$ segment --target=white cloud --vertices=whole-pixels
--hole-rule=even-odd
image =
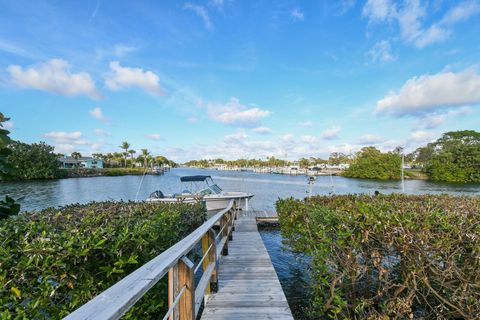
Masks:
[[[304,13],[298,8],[294,8],[291,12],[290,14],[293,19],[297,21],[303,21],[304,19]]]
[[[450,110],[444,113],[433,113],[425,115],[421,120],[420,118],[418,127],[428,129],[432,129],[437,127],[441,125],[451,118],[458,116],[466,115],[472,113],[473,109],[470,107],[466,106],[456,110]]]
[[[372,49],[367,52],[367,56],[371,61],[375,63],[378,62],[382,63],[389,62],[396,60],[396,58],[391,52],[391,47],[389,42],[385,40],[376,43],[372,48]]]
[[[337,12],[341,15],[345,14],[347,12],[355,6],[355,4],[356,0],[341,0],[339,1],[335,1],[338,3],[336,3],[338,7],[339,12]]]
[[[223,8],[224,4],[224,0],[210,0],[208,3],[208,5],[218,10],[221,10]]]
[[[162,136],[159,134],[155,133],[153,134],[147,134],[146,137],[150,138],[148,139],[157,140],[162,140]]]
[[[248,135],[242,132],[236,132],[238,133],[233,133],[225,136],[224,138],[224,142],[227,143],[232,144],[236,144],[242,142],[249,137]]]
[[[449,24],[449,25],[468,20],[472,16],[480,12],[480,4],[474,0],[469,1],[465,1],[460,3],[456,6],[447,12],[440,22],[442,24]]]
[[[54,149],[56,153],[64,154],[67,155],[72,153],[75,151],[77,151],[76,146],[72,144],[67,144],[59,143],[54,145]]]
[[[186,120],[190,123],[196,123],[200,120],[196,117],[192,116],[193,117],[190,117]]]
[[[371,134],[365,134],[361,136],[358,142],[361,145],[368,145],[377,144],[385,141],[386,140],[382,137],[377,135]]]
[[[270,113],[270,111],[261,109],[257,107],[248,107],[241,104],[237,98],[231,97],[229,102],[224,104],[210,103],[207,105],[207,109],[209,116],[211,119],[221,123],[228,124],[243,126],[253,126],[257,124],[261,119],[267,117]]]
[[[83,138],[82,132],[78,131],[67,132],[63,131],[51,131],[42,135],[47,139],[52,141],[55,148],[55,152],[59,153],[68,154],[74,151],[79,151],[83,153],[88,153],[94,146],[98,146],[98,144],[93,144]],[[98,130],[95,130],[96,135]]]
[[[419,130],[421,131],[415,131],[411,133],[410,140],[411,142],[420,143],[424,143],[431,142],[434,140],[435,140],[436,135],[432,133]]]
[[[343,144],[329,146],[326,148],[329,154],[330,153],[337,152],[342,153],[348,155],[360,149],[352,144],[345,143]]]
[[[53,59],[43,63],[31,66],[25,69],[18,65],[10,65],[7,69],[10,75],[12,83],[18,87],[24,89],[35,89],[50,92],[61,95],[72,97],[74,96],[85,95],[93,99],[100,99],[101,95],[97,90],[94,82],[88,73],[84,72],[74,73],[70,72],[70,66],[66,61],[59,59]]]
[[[268,127],[262,126],[258,127],[255,128],[251,130],[254,131],[252,132],[259,134],[270,134],[272,131],[272,129]]]
[[[45,132],[44,137],[51,139],[56,142],[59,143],[72,143],[81,145],[82,144],[86,144],[86,141],[82,139],[82,133],[79,131],[70,132],[56,131],[51,131],[53,132],[46,133]]]
[[[11,54],[23,57],[30,59],[35,59],[35,60],[39,59],[39,56],[31,52],[31,50],[26,50],[25,48],[21,47],[16,44],[0,39],[0,51],[3,51],[8,53]]]
[[[340,134],[341,128],[338,126],[332,126],[332,127],[325,129],[321,134],[321,138],[328,140],[332,140],[338,138],[339,132]]]
[[[362,12],[363,16],[368,18],[370,22],[393,21],[397,21],[400,31],[400,35],[405,42],[412,44],[419,48],[423,48],[429,45],[445,41],[453,34],[453,28],[454,24],[467,20],[480,12],[480,6],[477,1],[473,0],[460,2],[446,12],[443,18],[427,27],[423,26],[423,21],[427,15],[427,9],[428,3],[424,6],[421,5],[419,0],[411,0],[405,1],[398,8],[396,4],[389,0],[369,0],[365,5]]]
[[[302,121],[301,123],[300,121],[298,125],[301,127],[310,127],[314,124],[310,121]]]
[[[94,130],[94,133],[99,136],[108,137],[112,135],[108,132],[102,129],[98,128]]]
[[[113,49],[113,54],[117,57],[122,57],[137,50],[137,48],[136,47],[120,44],[116,44]]]
[[[14,122],[10,120],[2,123],[4,129],[8,129],[6,130],[14,128]]]
[[[99,120],[103,122],[107,122],[107,120],[105,116],[104,116],[101,108],[97,107],[89,111],[89,114],[94,118]]]
[[[193,4],[189,2],[188,2],[186,3],[185,3],[183,9],[192,11],[203,20],[206,29],[210,30],[214,29],[210,19],[208,11],[204,6]]]
[[[315,144],[319,142],[317,137],[316,137],[309,135],[305,135],[300,137],[300,141],[306,144]]]
[[[392,92],[377,102],[375,113],[380,114],[394,114],[401,115],[425,113],[440,108],[458,106],[464,106],[470,104],[475,104],[480,102],[480,76],[473,69],[468,69],[457,73],[451,72],[443,72],[432,75],[425,75],[409,79],[397,92]]]
[[[158,75],[151,71],[146,71],[141,68],[122,67],[118,61],[112,61],[110,64],[111,73],[105,78],[105,83],[108,88],[115,91],[131,87],[136,87],[141,88],[153,95],[162,96],[164,93],[159,84],[160,79]]]
[[[396,12],[396,6],[389,0],[368,0],[363,8],[362,13],[363,16],[368,17],[371,22],[378,21],[383,21],[393,16]]]

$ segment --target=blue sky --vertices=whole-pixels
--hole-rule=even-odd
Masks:
[[[333,151],[351,153],[366,145],[374,145],[387,151],[399,145],[411,150],[439,137],[442,132],[465,129],[480,130],[480,1],[418,0],[271,1],[210,0],[186,1],[8,1],[0,0],[0,111],[13,119],[7,124],[14,139],[29,142],[45,141],[64,154],[79,151],[83,153],[120,151],[118,146],[126,139],[134,149],[146,148],[180,162],[195,158],[264,158],[271,155],[292,159],[304,156],[326,157]]]

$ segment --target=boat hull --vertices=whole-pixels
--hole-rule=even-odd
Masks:
[[[205,201],[207,210],[220,210],[226,208],[229,204],[232,199],[235,200],[237,208],[246,211],[249,209],[249,200],[254,196],[250,194],[234,194],[230,195],[216,195],[206,196],[202,199]]]
[[[172,203],[196,203],[200,201],[199,199],[191,198],[149,198],[145,201],[148,202],[153,202]]]

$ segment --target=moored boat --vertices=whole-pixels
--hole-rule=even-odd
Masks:
[[[164,195],[162,191],[158,190],[152,193],[146,201],[149,202],[157,202],[174,203],[178,202],[189,203],[204,201],[208,210],[218,210],[226,208],[232,199],[236,200],[237,209],[248,210],[249,205],[249,201],[253,196],[253,194],[245,192],[225,191],[214,182],[211,176],[199,175],[193,176],[185,176],[180,178],[185,190],[180,193]]]

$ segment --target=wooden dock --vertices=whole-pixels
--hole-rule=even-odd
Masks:
[[[229,244],[229,254],[222,257],[219,267],[218,282],[218,292],[210,295],[204,309],[201,319],[208,320],[231,319],[294,319],[276,273],[262,239],[257,228],[256,219],[258,212],[248,211],[239,213],[235,225],[235,231],[233,235],[233,239]]]
[[[168,309],[162,320],[194,320],[199,318],[203,304],[201,319],[289,319],[293,319],[291,311],[267,251],[257,228],[257,221],[261,218],[275,219],[275,214],[262,211],[245,211],[237,210],[233,199],[226,208],[218,212],[208,212],[209,219],[184,238],[101,293],[65,317],[64,320],[118,320],[139,300],[164,277],[168,275]],[[187,256],[199,243],[202,248],[202,258],[196,265]],[[203,269],[199,281],[194,275]]]
[[[276,212],[264,210],[249,210],[247,211],[238,211],[237,216],[238,217],[246,217],[251,218],[257,221],[258,222],[274,222],[278,221],[278,216]],[[218,212],[219,211],[209,211],[207,214],[208,218],[212,217],[212,216]]]

